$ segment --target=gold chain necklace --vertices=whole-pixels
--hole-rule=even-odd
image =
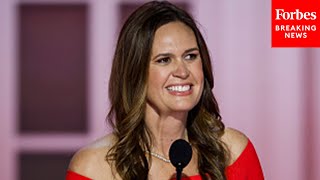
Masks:
[[[159,154],[152,152],[151,152],[147,150],[145,152],[156,158],[157,158],[167,163],[171,163],[170,159],[168,159]]]

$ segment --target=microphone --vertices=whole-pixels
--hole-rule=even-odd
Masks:
[[[186,141],[182,139],[177,139],[179,140],[174,141],[170,147],[169,152],[169,156],[171,164],[175,167],[176,167],[176,180],[181,180],[181,176],[183,168],[187,166],[190,161],[192,157],[192,148],[190,144]]]

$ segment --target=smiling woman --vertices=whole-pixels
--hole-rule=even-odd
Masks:
[[[171,22],[162,26],[156,31],[151,52],[151,61],[149,67],[148,89],[147,94],[147,115],[151,107],[156,109],[161,115],[170,114],[176,112],[187,112],[193,108],[199,101],[203,90],[203,79],[202,62],[194,33],[190,28],[181,22],[177,21],[178,22]],[[156,119],[159,117],[151,117],[147,119]],[[177,119],[183,119],[182,117]]]
[[[70,164],[66,180],[71,180],[79,178],[92,179],[122,179],[126,180],[139,179],[151,179],[168,180],[174,178],[176,171],[169,159],[169,148],[176,139],[183,139],[191,145],[193,154],[190,162],[183,171],[183,177],[189,179],[241,180],[248,179],[262,180],[263,176],[259,162],[253,146],[243,134],[236,130],[225,128],[220,116],[217,102],[212,92],[214,85],[210,58],[205,41],[191,16],[185,11],[166,1],[157,2],[153,1],[145,4],[137,9],[126,21],[120,33],[114,57],[109,86],[109,95],[111,106],[108,116],[108,120],[114,129],[112,133],[83,148],[75,154]]]

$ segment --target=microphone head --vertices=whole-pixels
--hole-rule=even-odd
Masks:
[[[192,148],[190,144],[186,141],[182,139],[177,139],[179,140],[174,141],[170,147],[169,152],[169,156],[171,163],[171,164],[177,168],[182,169],[187,166],[190,161],[192,157]]]

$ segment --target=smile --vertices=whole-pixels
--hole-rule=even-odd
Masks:
[[[191,89],[191,85],[180,85],[176,86],[170,86],[166,88],[170,91],[185,92],[190,90]]]

